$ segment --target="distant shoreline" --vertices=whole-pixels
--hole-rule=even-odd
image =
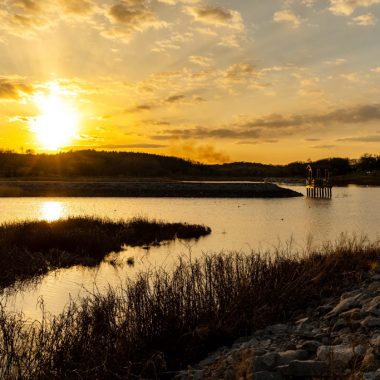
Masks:
[[[156,181],[113,181],[111,180],[105,181],[23,181],[0,181],[0,197],[167,197],[202,198],[274,198],[297,197],[302,196],[302,194],[292,190],[284,188],[272,183],[240,183],[234,182],[226,183],[216,182],[212,183],[196,182]]]

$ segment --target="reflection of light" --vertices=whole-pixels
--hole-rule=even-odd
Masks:
[[[52,201],[48,201],[43,204],[41,210],[42,218],[48,221],[53,221],[57,220],[62,217],[63,211],[63,207],[61,202]]]

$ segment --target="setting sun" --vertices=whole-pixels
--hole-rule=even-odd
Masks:
[[[40,115],[34,118],[31,122],[31,128],[36,135],[39,144],[43,149],[56,150],[69,144],[75,136],[79,127],[79,117],[77,112],[64,92],[55,82],[48,85],[49,92],[47,94],[39,93],[34,96],[34,101],[40,111]]]

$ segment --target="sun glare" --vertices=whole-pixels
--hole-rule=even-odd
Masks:
[[[56,150],[70,144],[78,131],[79,123],[79,116],[68,96],[58,84],[54,83],[49,83],[48,87],[49,93],[40,93],[34,96],[34,101],[40,111],[40,115],[35,118],[31,121],[31,127],[37,138],[39,144],[43,149],[52,150]]]
[[[41,208],[41,215],[43,219],[50,222],[55,221],[59,219],[63,216],[63,206],[61,202],[53,201],[48,201],[44,203],[43,204]]]

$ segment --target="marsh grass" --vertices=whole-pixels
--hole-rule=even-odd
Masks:
[[[49,270],[76,265],[86,265],[91,266],[99,264],[105,256],[111,252],[119,252],[125,244],[131,246],[152,245],[177,238],[184,239],[199,238],[210,233],[210,229],[204,226],[175,223],[166,223],[155,221],[149,221],[143,218],[137,218],[126,221],[113,222],[109,220],[85,217],[76,217],[52,222],[40,221],[31,221],[0,225],[0,287],[8,286],[18,280],[23,280],[44,274]]]
[[[311,252],[305,256],[279,252],[275,255],[263,254],[227,254],[207,255],[199,259],[180,260],[172,272],[159,269],[139,274],[135,280],[127,282],[123,288],[110,289],[106,294],[95,294],[78,302],[72,302],[61,315],[55,317],[45,314],[42,322],[29,323],[21,314],[8,314],[4,307],[0,310],[0,358],[1,378],[10,379],[80,379],[95,378],[99,379],[170,378],[178,370],[205,357],[211,351],[223,345],[230,345],[237,337],[249,335],[255,330],[269,324],[285,321],[307,307],[318,304],[322,296],[337,294],[365,277],[367,271],[376,265],[380,249],[380,244],[352,238]]]

